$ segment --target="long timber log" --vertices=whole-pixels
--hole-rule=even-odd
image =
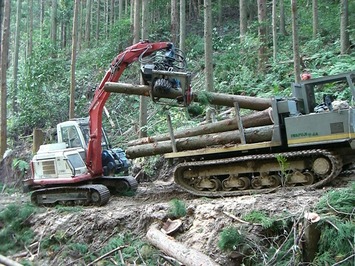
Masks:
[[[181,130],[174,132],[174,138],[176,139],[189,137],[207,134],[210,134],[222,132],[234,130],[238,130],[238,124],[236,118],[227,119],[213,123],[206,124],[192,128]],[[271,113],[272,109],[270,108],[247,115],[242,117],[242,123],[244,128],[256,127],[259,126],[270,125],[273,123],[271,117]],[[162,134],[160,135],[152,136],[138,139],[128,142],[128,146],[133,146],[163,141],[170,140],[170,134]]]
[[[186,246],[161,232],[156,224],[154,224],[149,227],[146,236],[149,242],[170,256],[176,259],[184,265],[189,266],[216,266],[218,265],[214,260],[203,253],[197,250],[190,247]]]
[[[246,109],[257,110],[261,111],[266,109],[271,106],[271,99],[252,97],[249,96],[233,95],[221,93],[216,93],[210,92],[207,96],[208,102],[212,105],[218,105],[225,106],[234,107],[234,102],[238,102],[240,108]],[[107,82],[104,87],[104,90],[108,92],[119,93],[133,95],[138,95],[150,97],[150,92],[151,88],[147,85],[139,85],[123,83]],[[176,99],[181,98],[181,90],[171,89],[170,91],[163,93],[154,95],[159,98]],[[193,93],[192,97],[194,102],[201,102],[200,98],[206,100],[206,97],[202,97],[197,93]]]
[[[222,132],[221,133],[196,136],[193,137],[176,139],[176,147],[178,151],[182,151],[200,149],[202,148],[220,145],[240,143],[240,133],[237,129],[232,131]],[[128,147],[126,150],[127,157],[131,159],[140,157],[151,156],[161,154],[169,153],[173,151],[171,141],[162,141],[158,142]],[[244,131],[247,143],[254,143],[266,141],[270,141],[272,138],[273,129],[273,125],[267,125],[267,126],[248,128]]]

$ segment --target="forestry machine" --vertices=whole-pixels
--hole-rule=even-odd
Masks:
[[[272,110],[271,114],[272,126],[251,128],[245,131],[245,139],[243,143],[241,136],[241,129],[238,136],[236,132],[234,143],[215,146],[209,145],[200,149],[179,150],[179,139],[176,139],[177,152],[165,153],[165,158],[182,160],[176,167],[174,174],[174,181],[190,193],[200,196],[224,196],[247,195],[251,193],[265,193],[273,191],[279,186],[317,188],[322,187],[338,177],[340,173],[355,162],[355,111],[348,102],[334,99],[333,94],[323,94],[325,87],[329,91],[338,92],[344,95],[351,93],[351,98],[355,100],[355,71],[342,74],[304,80],[292,84],[292,98],[271,98],[271,104]],[[127,157],[131,156],[126,149]],[[183,141],[188,142],[187,137]],[[242,129],[242,124],[238,127]]]
[[[110,192],[134,192],[137,188],[137,182],[131,175],[115,176],[115,174],[128,172],[129,163],[122,149],[111,149],[106,136],[102,128],[102,113],[106,102],[111,94],[103,89],[106,82],[117,82],[128,65],[138,60],[143,64],[142,68],[145,83],[152,86],[151,98],[157,101],[154,91],[179,90],[183,96],[176,101],[181,104],[187,104],[190,98],[191,91],[190,86],[190,73],[185,72],[186,63],[180,51],[174,47],[172,43],[166,42],[151,43],[147,41],[143,41],[129,47],[112,61],[110,68],[96,89],[90,106],[88,119],[76,119],[62,123],[57,126],[58,143],[42,145],[31,161],[31,168],[32,174],[31,178],[24,180],[24,191],[32,191],[31,198],[32,202],[39,205],[65,204],[74,205],[95,205],[100,206],[108,203]]]

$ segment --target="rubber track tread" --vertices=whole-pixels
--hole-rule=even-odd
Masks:
[[[85,206],[89,205],[102,206],[108,203],[110,197],[110,193],[107,187],[103,185],[99,184],[86,184],[88,185],[74,186],[69,186],[55,187],[39,189],[31,193],[31,200],[34,204],[44,206],[52,206],[57,204],[60,202],[67,203],[72,206],[72,205]],[[60,194],[60,197],[58,197],[57,201],[49,203],[38,203],[37,198],[39,196],[50,196],[51,194],[54,195]],[[93,203],[90,196],[94,191],[99,193],[99,202]],[[82,197],[79,201],[76,197],[70,198],[69,195],[73,194],[77,193],[77,195],[82,194],[80,195],[86,194],[86,199],[83,200]],[[67,198],[63,199],[67,194]]]
[[[130,192],[134,192],[137,191],[138,187],[138,183],[136,179],[132,176],[122,176],[112,177],[106,176],[98,179],[98,182],[100,182],[100,179],[104,181],[103,182],[106,180],[107,181],[111,181],[113,185],[114,184],[117,183],[117,184],[120,183],[116,181],[123,181],[128,183],[129,187],[130,187],[128,191]],[[118,191],[121,192],[128,192],[126,191]],[[119,184],[117,187],[119,188]]]
[[[314,156],[323,156],[329,159],[332,167],[330,173],[314,184],[307,186],[303,186],[306,188],[318,188],[330,182],[338,176],[342,169],[342,162],[341,157],[331,151],[323,149],[314,149],[310,150],[304,150],[292,152],[288,152],[268,154],[263,154],[251,155],[222,159],[202,161],[188,162],[182,163],[177,165],[174,172],[174,179],[177,184],[190,193],[199,196],[213,197],[230,196],[237,196],[254,194],[269,193],[278,189],[276,188],[253,189],[230,191],[201,191],[194,188],[184,181],[186,180],[182,175],[185,168],[192,169],[196,167],[210,166],[223,167],[223,165],[235,163],[245,163],[248,161],[257,161],[275,159],[279,156],[282,156],[288,160],[294,158],[304,158]]]

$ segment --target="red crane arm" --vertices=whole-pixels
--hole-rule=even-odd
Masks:
[[[105,104],[111,93],[104,90],[104,86],[106,82],[117,82],[125,69],[131,63],[136,61],[141,57],[147,56],[153,53],[153,52],[171,47],[171,43],[167,42],[163,42],[151,43],[147,41],[143,41],[129,47],[123,52],[118,55],[111,63],[111,68],[106,73],[100,84],[98,86],[95,91],[94,98],[90,106],[89,110],[90,122],[89,120],[90,136],[87,152],[86,161],[86,165],[93,176],[97,176],[102,175],[102,164],[101,157],[102,149],[101,145],[102,131],[102,113]]]

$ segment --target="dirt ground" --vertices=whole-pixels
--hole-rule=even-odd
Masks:
[[[219,234],[225,227],[233,225],[237,226],[241,222],[232,217],[240,218],[252,210],[262,210],[271,217],[285,213],[289,213],[296,216],[300,216],[306,211],[311,211],[321,196],[328,191],[337,188],[331,187],[310,191],[302,189],[282,189],[270,194],[220,198],[204,198],[193,196],[183,191],[171,181],[158,181],[141,183],[136,194],[132,197],[112,196],[106,206],[98,207],[84,207],[76,212],[60,212],[54,208],[41,208],[41,212],[31,217],[31,227],[35,231],[36,237],[34,244],[18,256],[12,258],[16,260],[23,258],[33,262],[33,265],[85,265],[82,259],[76,254],[71,254],[64,256],[58,252],[50,254],[40,248],[41,239],[61,232],[72,242],[87,243],[91,250],[99,250],[114,234],[129,231],[145,241],[148,227],[154,223],[161,224],[167,220],[171,199],[178,199],[186,203],[187,215],[182,218],[182,227],[173,235],[174,239],[209,256],[219,265],[239,265],[235,258],[230,254],[221,251],[218,247]],[[28,195],[19,193],[10,195],[2,193],[0,197],[0,209],[10,203],[23,203],[29,201]],[[344,182],[335,186],[337,187],[347,186],[348,182],[355,180],[352,176],[344,178]]]

